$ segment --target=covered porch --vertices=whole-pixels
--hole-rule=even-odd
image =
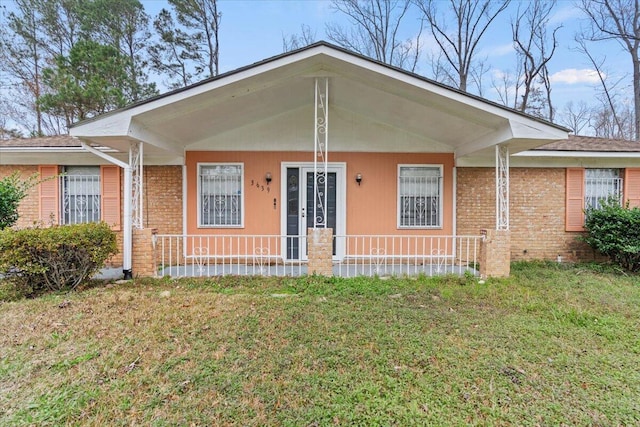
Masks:
[[[163,275],[248,274],[324,274],[357,275],[477,273],[481,242],[488,240],[481,236],[457,236],[455,168],[478,164],[495,166],[496,230],[509,235],[509,155],[567,137],[565,129],[322,42],[78,124],[70,130],[86,149],[108,159],[92,147],[102,145],[129,154],[129,161],[112,155],[113,162],[124,169],[124,273],[131,275],[136,242],[135,231],[145,229],[143,165],[182,165],[183,174],[183,234],[160,234],[152,239],[159,266],[151,273]],[[235,195],[224,193],[227,206],[236,205],[237,213],[221,205],[220,190],[207,199],[200,188],[217,184],[203,184],[204,174],[216,174],[215,167],[230,164],[237,188]],[[423,184],[421,193],[403,198],[401,168],[428,168],[433,184]],[[286,181],[292,173],[306,179],[307,193],[300,190],[295,223],[287,222],[288,199]],[[312,230],[331,230],[331,250],[322,252],[323,265],[318,268],[312,259]],[[429,222],[416,222],[416,212],[407,223],[401,220],[406,199],[411,200],[413,212],[433,204]],[[225,223],[204,221],[213,199],[224,212]],[[375,158],[381,166],[372,167],[366,156],[387,156],[391,171],[383,172],[385,162]],[[297,248],[305,248],[308,254],[289,255],[286,241],[296,241]],[[267,188],[261,199],[248,194],[250,186]],[[384,175],[385,189],[365,185]],[[364,177],[360,169],[368,165],[372,168]],[[363,220],[369,216],[382,218],[377,222]],[[337,188],[332,200],[330,185]]]

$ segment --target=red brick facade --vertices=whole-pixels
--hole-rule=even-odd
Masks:
[[[577,239],[582,233],[565,231],[565,185],[566,173],[564,168],[510,168],[510,220],[511,260],[530,260],[537,259],[556,260],[559,255],[563,261],[594,260],[595,253],[588,246]],[[457,168],[457,234],[477,234],[481,228],[495,229],[495,168]]]

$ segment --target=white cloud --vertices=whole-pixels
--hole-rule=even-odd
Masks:
[[[513,43],[511,42],[506,44],[491,46],[482,49],[479,53],[480,56],[495,57],[499,57],[511,54],[514,52]]]
[[[503,79],[511,77],[510,72],[508,71],[504,71],[500,69],[494,68],[495,69],[491,69],[491,74],[493,78],[493,79],[498,80],[503,80]]]
[[[561,70],[551,75],[550,78],[551,82],[556,83],[574,84],[589,83],[595,83],[599,82],[599,77],[597,71],[592,69],[580,69],[571,68],[567,69]],[[607,76],[602,74],[603,78]]]
[[[553,16],[552,15],[547,24],[547,25],[552,26],[564,24],[577,19],[583,16],[580,8],[570,5],[562,8],[559,8]]]

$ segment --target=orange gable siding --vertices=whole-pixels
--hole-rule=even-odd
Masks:
[[[103,165],[101,168],[101,212],[102,220],[108,224],[114,230],[121,230],[121,215],[120,180],[120,167],[111,165]]]
[[[46,225],[59,224],[59,189],[57,176],[59,172],[58,165],[40,165],[39,168],[40,181],[39,188],[39,219]]]
[[[640,207],[640,168],[628,168],[625,170],[624,189],[624,198],[626,202],[628,202],[630,207]]]
[[[566,226],[566,231],[584,231],[584,200],[585,194],[584,181],[585,181],[583,168],[567,168],[566,173],[566,218],[565,222]]]

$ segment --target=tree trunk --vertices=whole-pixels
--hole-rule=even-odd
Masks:
[[[640,142],[640,59],[637,54],[633,58],[633,73],[634,105],[634,110],[635,140]]]

